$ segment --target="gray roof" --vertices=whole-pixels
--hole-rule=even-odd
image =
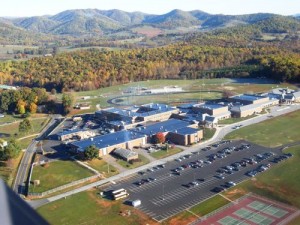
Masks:
[[[249,101],[253,101],[263,98],[265,98],[265,96],[254,95],[250,95],[244,94],[243,95],[239,95],[231,97],[231,99],[240,100]]]
[[[262,105],[263,104],[250,104],[248,105],[236,105],[231,108],[230,111],[237,112],[241,112],[247,110],[253,109],[254,110]]]
[[[296,91],[298,92],[294,92],[293,94],[295,98],[300,98],[300,91]]]
[[[127,159],[133,156],[137,156],[139,154],[133,151],[128,149],[123,149],[119,148],[115,150],[114,149],[113,153],[123,158]]]
[[[207,109],[211,110],[220,108],[227,107],[227,105],[220,104],[214,103],[207,103],[203,104],[199,104],[194,106],[196,108],[200,108]]]

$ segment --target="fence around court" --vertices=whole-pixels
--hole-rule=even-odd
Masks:
[[[300,215],[300,210],[294,207],[290,206],[287,205],[280,202],[265,198],[253,193],[249,192],[243,196],[211,212],[194,221],[188,224],[191,225],[196,225],[201,222],[205,221],[207,218],[212,216],[232,206],[233,205],[237,204],[243,200],[244,199],[250,197],[257,198],[255,199],[261,200],[273,205],[273,204],[285,209],[289,211],[290,212],[294,212],[294,213],[279,223],[278,225],[282,225],[286,224],[294,219]]]
[[[194,221],[187,225],[195,225],[201,222],[206,220],[207,218],[212,216],[226,209],[227,208],[232,206],[233,205],[238,203],[244,199],[252,195],[252,193],[248,193],[243,196],[231,202],[230,202],[223,206],[205,215],[201,217],[195,221]]]

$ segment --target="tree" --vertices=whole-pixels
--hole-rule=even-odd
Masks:
[[[98,158],[99,154],[99,150],[98,149],[95,145],[90,145],[92,146],[89,146],[85,149],[84,154],[85,158],[89,160],[91,160],[95,158]]]
[[[27,133],[32,127],[29,119],[25,118],[27,119],[24,119],[24,120],[20,122],[19,127],[19,132],[23,132]]]
[[[30,113],[36,113],[37,111],[37,105],[36,104],[32,102],[32,104],[31,102],[29,107]]]
[[[64,93],[62,97],[62,103],[65,113],[68,113],[71,106],[73,105],[74,101],[74,96],[72,94],[68,94]]]
[[[6,161],[7,160],[18,157],[19,153],[20,155],[21,150],[20,146],[17,144],[15,140],[11,140],[11,142],[10,140],[7,146],[6,146],[1,150],[0,151],[0,160]]]
[[[160,133],[155,134],[152,138],[153,143],[157,144],[160,143],[164,143],[165,141],[165,137],[163,133],[162,132],[158,132]]]
[[[23,114],[27,111],[25,109],[26,105],[26,102],[20,99],[17,104],[17,110],[19,114]]]

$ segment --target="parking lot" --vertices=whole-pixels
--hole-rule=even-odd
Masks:
[[[156,167],[135,175],[114,185],[109,186],[105,191],[114,190],[121,188],[125,188],[130,195],[127,200],[133,200],[140,199],[142,203],[138,208],[153,218],[158,221],[162,221],[218,193],[244,180],[254,176],[258,173],[266,170],[274,164],[291,157],[290,155],[280,156],[284,154],[278,149],[271,149],[243,141],[237,141],[233,142],[229,142],[216,145],[210,149],[200,149],[192,154]]]

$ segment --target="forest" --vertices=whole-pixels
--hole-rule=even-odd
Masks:
[[[286,27],[286,23],[279,23],[276,29],[287,32],[289,26],[289,32],[272,40],[264,40],[263,31],[270,22],[266,20],[260,24],[234,27],[207,32],[188,33],[181,36],[180,40],[160,47],[105,50],[93,49],[55,54],[50,57],[38,57],[23,61],[8,61],[0,63],[0,83],[5,84],[23,86],[44,88],[49,91],[53,89],[59,92],[72,90],[76,91],[91,90],[112,85],[151,79],[195,79],[199,78],[264,76],[281,81],[300,82],[300,43],[298,31],[299,27],[294,24]],[[158,42],[164,39],[171,39],[171,36],[160,35],[152,39]]]

